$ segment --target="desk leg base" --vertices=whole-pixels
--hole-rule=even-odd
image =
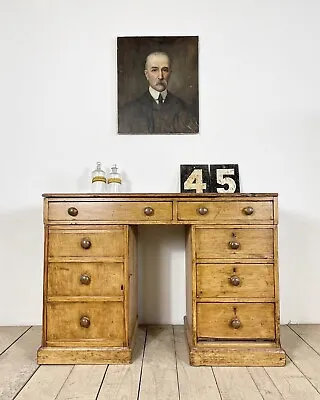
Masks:
[[[190,364],[193,366],[245,366],[243,367],[256,366],[264,367],[273,366],[284,366],[286,362],[285,353],[281,348],[236,348],[231,346],[224,348],[194,348],[190,350]]]
[[[246,367],[253,366],[259,366],[263,367],[274,366],[284,366],[286,363],[286,356],[284,351],[281,347],[271,343],[265,346],[252,344],[253,345],[242,343],[238,345],[232,342],[226,343],[217,342],[216,345],[212,343],[207,346],[202,343],[197,347],[192,345],[192,336],[188,322],[185,316],[184,321],[186,337],[189,348],[189,357],[190,365],[195,366],[242,366]]]
[[[82,348],[48,347],[40,347],[37,353],[37,360],[38,364],[129,364],[132,360],[132,348],[118,348],[114,347],[102,348],[104,347],[96,348]]]

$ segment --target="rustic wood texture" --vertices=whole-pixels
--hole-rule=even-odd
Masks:
[[[271,340],[275,338],[274,327],[274,304],[253,303],[249,304],[237,303],[229,303],[225,304],[217,303],[198,303],[197,310],[198,319],[197,324],[198,338],[238,339],[267,339]],[[231,321],[236,317],[241,323],[240,327],[236,329],[231,326]]]
[[[50,342],[56,342],[58,347],[63,341],[65,346],[79,344],[85,342],[87,346],[98,346],[98,341],[101,346],[123,346],[125,337],[123,315],[123,302],[96,302],[53,303],[47,303],[47,340]],[[90,321],[90,325],[88,328],[80,326],[80,318],[87,317]]]
[[[132,364],[124,365],[76,366],[72,365],[36,365],[35,354],[41,340],[39,326],[31,329],[24,327],[0,327],[0,343],[7,342],[6,347],[0,357],[0,400],[28,400],[83,399],[138,400],[142,399],[142,387],[149,387],[150,391],[149,397],[144,391],[143,398],[149,400],[168,398],[168,392],[172,394],[172,399],[176,399],[176,392],[181,400],[200,400],[204,399],[221,400],[247,400],[252,399],[275,400],[320,400],[320,391],[315,385],[320,375],[320,353],[316,351],[320,346],[320,325],[290,325],[281,327],[281,339],[284,348],[288,353],[288,361],[285,367],[251,367],[247,368],[223,367],[190,367],[188,360],[188,350],[182,326],[173,327],[174,335],[170,334],[170,327],[141,327],[138,331],[138,338]],[[157,366],[157,357],[153,351],[158,348],[162,351],[165,347],[165,353]],[[8,330],[19,330],[18,337],[12,335],[12,342],[8,342]],[[150,353],[146,362],[145,357],[150,352],[155,364],[150,364]],[[155,395],[150,387],[157,387],[158,391]],[[143,374],[144,369],[150,370]]]
[[[49,210],[49,220],[54,221],[64,220],[69,221],[97,221],[101,220],[106,221],[138,221],[136,220],[164,221],[172,219],[172,202],[160,202],[148,201],[146,202],[95,202],[95,206],[93,208],[91,202],[80,202],[50,203]],[[73,217],[68,214],[68,209],[71,207],[75,207],[78,211],[77,216]],[[152,215],[147,215],[144,211],[146,207],[150,207],[154,210]]]
[[[257,258],[260,259],[273,259],[274,252],[273,245],[273,228],[264,228],[256,227],[255,229],[251,228],[246,228],[238,226],[227,228],[221,228],[217,227],[211,228],[201,228],[197,229],[196,254],[198,259],[206,258],[231,259],[249,258],[253,260]],[[235,242],[239,243],[239,249],[231,249],[229,242]]]
[[[138,281],[137,250],[138,224],[182,224],[186,226],[186,331],[189,341],[190,361],[192,365],[266,365],[284,365],[285,358],[280,346],[279,331],[280,314],[279,309],[277,222],[278,215],[276,194],[236,194],[231,195],[217,194],[105,194],[44,194],[44,221],[45,225],[43,342],[38,354],[39,364],[66,363],[128,363],[131,359],[138,320]]]
[[[109,262],[103,263],[90,262],[80,263],[61,263],[50,263],[48,270],[48,296],[123,296],[123,290],[124,280],[123,271],[123,263],[113,263]],[[89,277],[89,284],[85,279],[82,284],[81,278],[84,279],[83,277]]]
[[[124,235],[123,228],[113,227],[104,230],[82,229],[71,229],[59,230],[51,228],[49,232],[49,240],[48,253],[49,257],[73,257],[89,257],[93,256],[98,257],[103,257],[124,256]],[[80,245],[83,239],[89,240],[91,244],[90,248],[84,248]]]
[[[217,223],[229,221],[229,223],[237,224],[245,222],[247,224],[261,223],[268,224],[273,223],[273,203],[270,201],[260,202],[248,201],[244,202],[244,201],[233,202],[223,201],[210,202],[205,200],[202,202],[192,202],[182,201],[178,202],[178,220],[195,220],[201,223],[204,221]],[[201,215],[198,210],[203,207],[208,210],[205,215]],[[248,215],[245,212],[248,207],[252,208],[252,214]]]
[[[274,297],[274,283],[273,264],[248,264],[244,265],[240,264],[197,264],[197,297],[219,297],[230,298],[238,297],[245,298],[249,297],[254,298]],[[239,284],[233,286],[231,278],[236,276],[239,280]]]

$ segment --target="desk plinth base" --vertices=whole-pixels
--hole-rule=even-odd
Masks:
[[[132,349],[130,348],[107,347],[91,348],[77,348],[55,347],[40,347],[37,354],[37,360],[38,364],[129,364],[132,360]]]
[[[191,337],[191,333],[188,327],[186,316],[184,320],[186,337],[189,349],[189,355],[190,365],[195,366],[241,366],[245,367],[256,366],[254,367],[284,366],[286,362],[285,352],[279,346],[271,344],[265,346],[261,345],[256,346],[243,343],[237,345],[231,342],[223,344],[219,341],[216,346],[212,343],[206,347],[203,343],[198,347],[192,346]]]

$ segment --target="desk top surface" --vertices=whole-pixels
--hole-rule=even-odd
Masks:
[[[263,197],[277,197],[279,193],[200,193],[202,194],[196,193],[44,193],[42,196],[45,198],[90,198],[105,199],[112,198],[116,199],[127,198],[142,198],[140,199],[149,198],[170,199],[177,198],[175,199],[184,198],[208,198],[225,197],[229,198],[236,197],[251,197],[256,198]]]

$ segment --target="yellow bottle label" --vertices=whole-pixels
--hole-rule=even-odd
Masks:
[[[102,176],[97,176],[92,178],[92,183],[97,182],[102,182],[106,183],[106,178]]]
[[[119,178],[108,178],[107,182],[109,183],[107,184],[113,183],[117,183],[121,184],[121,179]]]

